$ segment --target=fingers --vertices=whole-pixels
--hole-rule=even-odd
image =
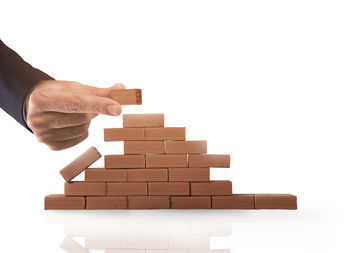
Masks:
[[[36,133],[37,140],[40,142],[48,144],[54,142],[64,141],[74,139],[83,136],[88,133],[89,125],[90,127],[90,122],[85,124],[77,126],[57,129],[51,129],[47,131],[39,133]]]
[[[91,86],[87,86],[90,92],[91,92],[90,95],[93,95],[103,97],[109,98],[110,96],[111,91],[116,90],[125,89],[125,85],[121,83],[118,83],[109,88],[99,88]]]
[[[56,151],[57,151],[69,148],[74,146],[80,143],[85,140],[88,136],[88,133],[87,133],[83,135],[74,139],[68,140],[63,141],[51,142],[47,144],[50,149]]]

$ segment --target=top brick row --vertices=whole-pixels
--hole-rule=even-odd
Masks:
[[[126,128],[154,127],[164,127],[164,114],[124,114],[123,117],[123,127]]]

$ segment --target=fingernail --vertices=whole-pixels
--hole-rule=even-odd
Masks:
[[[119,115],[118,107],[115,105],[108,105],[107,109],[109,113],[116,116]]]
[[[126,88],[125,87],[125,85],[123,84],[117,84],[116,87],[122,89]]]

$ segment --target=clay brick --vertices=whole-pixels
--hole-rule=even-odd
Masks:
[[[127,181],[130,182],[139,182],[158,181],[168,181],[168,170],[166,169],[154,168],[156,169],[127,169]]]
[[[183,154],[185,155],[146,155],[146,167],[149,168],[168,167],[188,167],[187,162],[187,155]]]
[[[90,182],[126,182],[126,170],[124,169],[115,169],[95,168],[89,168],[85,170],[85,181]]]
[[[110,97],[121,105],[141,105],[142,103],[142,90],[140,89],[121,89],[119,90],[115,90],[111,91]]]
[[[297,209],[297,197],[293,195],[287,194],[255,194],[255,208],[258,209],[293,209],[293,210]]]
[[[91,147],[81,155],[61,170],[60,173],[65,180],[67,182],[68,182],[74,178],[82,172],[101,157],[101,155],[95,147]]]
[[[169,181],[210,181],[210,169],[208,168],[169,168]]]
[[[45,206],[45,210],[74,210],[85,209],[85,197],[68,197],[62,194],[52,194],[54,195],[49,195],[45,197]]]
[[[253,209],[255,208],[254,199],[254,195],[252,194],[234,194],[230,196],[212,196],[212,208],[215,209]]]
[[[105,183],[100,182],[96,183],[92,182],[73,182],[69,183],[65,183],[64,187],[64,191],[66,196],[101,196],[105,195],[106,190]]]
[[[149,181],[148,186],[149,195],[189,195],[189,183],[185,182],[150,182]]]
[[[104,140],[105,142],[112,141],[129,141],[144,140],[144,128],[105,128],[104,131]]]
[[[194,154],[198,154],[207,153],[207,141],[166,141],[165,144],[165,149],[167,154],[181,154],[185,153]]]
[[[173,197],[170,197],[171,203],[171,208],[174,209],[210,209],[211,207],[211,197],[209,196],[197,196],[175,197],[171,196]]]
[[[124,144],[124,153],[127,154],[164,154],[165,152],[164,146],[164,142],[162,141],[125,141]]]
[[[86,209],[94,210],[99,209],[127,209],[127,197],[86,197]]]
[[[167,196],[129,196],[128,199],[128,209],[169,209],[169,197]]]
[[[147,195],[147,183],[135,183],[129,182],[131,183],[106,183],[107,185],[106,189],[107,193],[107,196],[118,196],[137,195]]]
[[[186,128],[184,127],[164,127],[162,128],[145,128],[145,140],[185,140],[186,138]]]
[[[230,166],[230,155],[224,155],[206,154],[194,155],[190,154],[188,160],[189,158],[189,167],[215,167],[220,168],[218,167],[229,168]]]
[[[164,114],[124,114],[123,117],[123,127],[127,128],[132,127],[164,127]]]
[[[143,155],[106,155],[105,158],[105,168],[109,169],[118,168],[145,168],[145,156]]]
[[[223,180],[221,181],[201,182],[196,183],[198,182],[191,183],[191,195],[232,195],[232,182],[227,180]]]

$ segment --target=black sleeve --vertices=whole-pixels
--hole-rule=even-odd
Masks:
[[[33,67],[22,59],[18,54],[9,48],[0,40],[0,107],[30,131],[23,117],[23,105],[25,101],[27,92],[37,83],[43,80],[49,80],[54,78]]]

